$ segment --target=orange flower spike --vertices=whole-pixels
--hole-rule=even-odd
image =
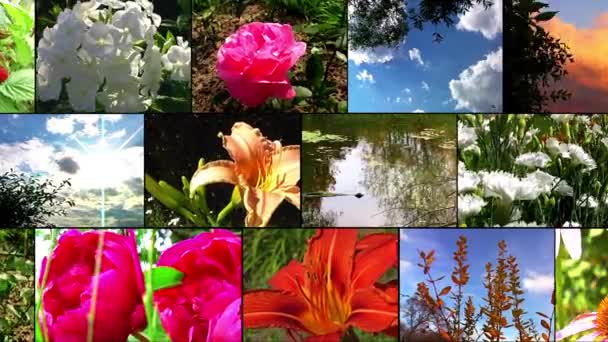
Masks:
[[[398,304],[396,283],[382,284],[374,284],[393,263],[397,257],[397,236],[393,234],[394,238],[375,236],[357,244],[357,230],[319,229],[309,241],[303,263],[293,260],[275,274],[269,282],[273,290],[258,290],[246,292],[244,296],[244,323],[246,328],[279,327],[300,330],[317,337],[314,341],[337,340],[351,326],[356,326],[365,331],[378,332],[389,329],[396,325]]]
[[[297,184],[300,178],[300,146],[296,145],[284,146],[278,141],[271,141],[262,135],[259,129],[255,128],[243,122],[238,122],[233,125],[230,135],[218,134],[222,140],[224,148],[228,151],[232,161],[223,160],[210,162],[204,165],[195,172],[190,182],[190,191],[191,195],[200,186],[216,183],[227,183],[239,185],[247,215],[245,222],[246,226],[254,226],[261,227],[266,226],[273,213],[282,201],[285,199],[300,209],[300,190]]]

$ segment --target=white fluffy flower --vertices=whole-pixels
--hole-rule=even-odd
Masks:
[[[479,176],[474,172],[464,170],[463,172],[459,172],[458,177],[458,191],[459,193],[471,191],[475,190],[479,184],[481,180]]]
[[[462,195],[458,196],[458,220],[464,220],[471,216],[477,215],[487,203],[487,202],[480,197],[476,195],[466,194],[468,195]]]
[[[153,12],[153,4],[148,0],[92,0],[77,3],[72,9],[65,9],[59,14],[55,26],[45,29],[37,47],[37,93],[40,100],[45,101],[58,99],[64,82],[70,104],[75,111],[96,111],[96,100],[104,106],[106,111],[134,112],[145,111],[156,96],[163,78],[160,50],[154,44],[154,38],[162,18]],[[170,47],[168,55],[173,59],[173,77],[187,77],[190,81],[190,49],[187,42],[178,36],[179,45]]]
[[[476,144],[477,136],[474,128],[464,125],[460,120],[458,123],[458,148],[464,149],[468,147]]]
[[[575,115],[573,114],[553,114],[552,113],[551,118],[557,122],[561,123],[568,122],[573,119]]]
[[[547,193],[554,192],[559,194],[563,196],[573,196],[573,189],[566,181],[542,171],[538,170],[531,173],[526,176],[526,178],[534,182],[538,188],[541,193]]]
[[[480,172],[484,191],[484,197],[492,197],[497,198],[502,202],[509,203],[518,200],[535,200],[540,194],[542,189],[540,189],[534,179],[526,178],[522,179],[512,174],[502,171],[494,171],[490,172]]]
[[[595,169],[597,166],[595,160],[588,154],[583,150],[583,148],[575,144],[568,144],[568,151],[571,159],[574,165],[584,165],[587,171]]]
[[[586,208],[596,208],[598,207],[598,203],[595,197],[587,194],[582,194],[578,201],[577,200],[577,205]]]
[[[191,82],[191,50],[188,46],[188,42],[184,41],[182,37],[177,37],[177,45],[172,46],[162,58],[163,65],[167,70],[171,72],[171,79],[177,81],[184,81]]]
[[[513,221],[515,222],[511,222],[501,227],[513,227],[517,228],[532,227],[546,227],[546,225],[541,223],[532,222],[518,221]]]
[[[608,138],[604,138],[600,140],[602,141],[601,142],[607,147],[608,147]]]
[[[530,153],[525,153],[517,157],[515,161],[516,164],[526,166],[530,168],[544,168],[550,163],[551,159],[548,155],[542,152],[528,152]]]

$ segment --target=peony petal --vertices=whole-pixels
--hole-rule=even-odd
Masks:
[[[308,248],[304,258],[304,266],[321,272],[320,276],[327,276],[332,282],[334,287],[343,295],[350,290],[350,282],[353,265],[354,250],[357,239],[358,233],[357,229],[318,229],[316,233],[308,242]]]
[[[584,331],[590,330],[595,328],[595,322],[597,313],[593,312],[594,313],[585,314],[577,316],[573,321],[561,330],[556,332],[556,340],[558,341],[563,339],[567,337],[575,335]]]
[[[238,298],[231,303],[220,316],[215,319],[210,321],[208,335],[206,341],[239,341],[241,338],[241,298]]]
[[[560,231],[563,243],[571,258],[575,260],[579,260],[582,254],[581,233],[580,229],[572,228],[561,228]]]
[[[300,293],[300,287],[303,283],[305,278],[305,269],[302,264],[295,260],[291,260],[288,265],[280,269],[273,276],[267,283],[274,289],[287,291],[293,294],[297,294]]]
[[[352,285],[354,289],[368,287],[372,285],[391,267],[396,263],[397,257],[397,234],[370,234],[372,237],[362,241],[369,246],[356,254],[354,266]]]
[[[280,178],[280,187],[288,187],[296,185],[299,181],[301,176],[300,165],[300,146],[296,145],[289,145],[281,148],[280,153],[275,153],[272,158],[273,165],[276,165],[276,173]]]
[[[351,302],[352,310],[347,323],[356,326],[362,330],[368,332],[379,332],[387,329],[393,325],[397,325],[398,313],[398,303],[387,301],[387,296],[381,291],[372,287],[358,290],[354,294]]]
[[[259,189],[249,187],[245,189],[243,200],[244,205],[248,213],[245,221],[246,227],[265,227],[268,223],[272,215],[279,205],[285,199],[285,195],[281,192],[265,192]]]
[[[216,183],[223,183],[238,184],[238,178],[235,172],[235,165],[232,161],[220,160],[218,161],[214,161],[206,164],[195,172],[190,181],[190,192],[192,195],[199,186],[201,186]]]
[[[272,290],[257,290],[244,293],[243,300],[243,319],[245,328],[256,328],[277,327],[289,329],[305,330],[300,317],[307,312],[308,307],[304,299],[284,292]]]

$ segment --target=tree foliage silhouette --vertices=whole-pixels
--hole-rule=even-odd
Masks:
[[[492,0],[421,0],[419,6],[406,9],[406,0],[349,0],[349,10],[350,14],[349,25],[349,35],[350,43],[353,48],[372,48],[381,46],[394,47],[404,40],[412,28],[422,30],[425,24],[453,26],[457,15],[463,14],[469,10],[476,4],[482,4],[487,8],[493,5]],[[438,32],[433,32],[433,40],[437,42],[443,41],[443,36]]]
[[[62,215],[66,214],[66,205],[71,207],[75,205],[74,201],[60,197],[61,190],[71,185],[69,181],[65,180],[57,185],[48,180],[41,180],[34,178],[22,173],[17,173],[12,170],[0,175],[0,225],[3,227],[37,227],[42,226],[49,227],[53,226],[46,221],[52,216]]]
[[[558,12],[547,11],[548,4],[531,0],[511,0],[505,2],[505,57],[504,61],[505,79],[505,93],[507,98],[504,102],[506,112],[523,113],[545,112],[549,102],[566,101],[573,95],[568,90],[551,87],[567,75],[566,64],[574,61],[573,56],[569,51],[569,47],[558,38],[554,37],[541,26],[542,23],[552,19]]]

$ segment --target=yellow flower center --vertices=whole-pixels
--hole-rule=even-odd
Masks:
[[[273,163],[273,154],[271,153],[268,158],[263,164],[264,165],[259,165],[257,182],[255,187],[265,192],[269,192],[278,187],[282,180],[285,176],[278,173],[278,167],[281,163],[281,159],[283,155],[282,151],[278,151],[278,159],[276,163]]]

